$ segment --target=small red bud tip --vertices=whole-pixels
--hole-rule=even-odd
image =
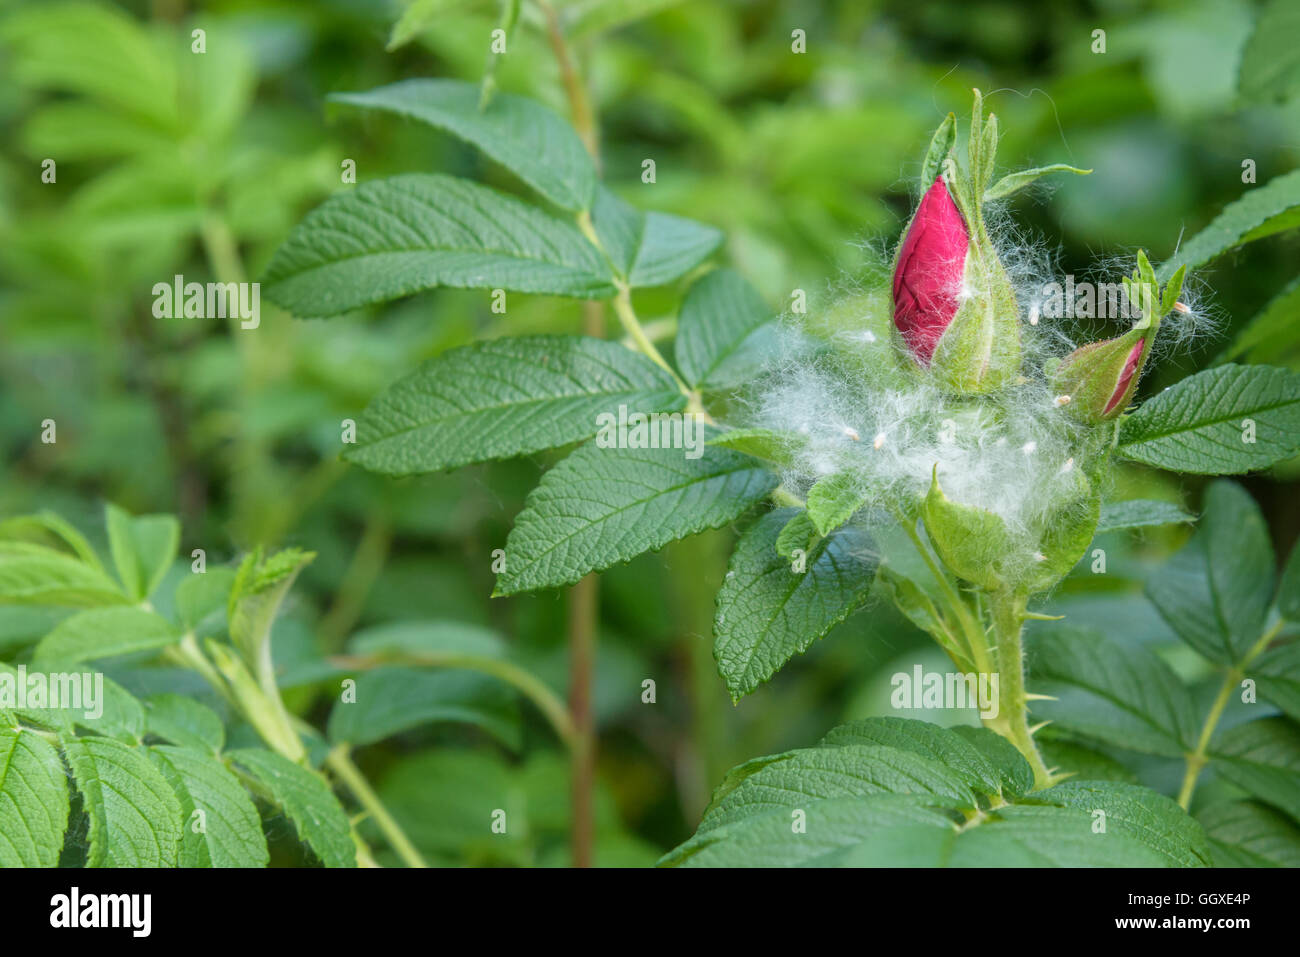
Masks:
[[[903,240],[893,279],[894,323],[911,353],[923,364],[929,365],[938,342],[959,308],[958,295],[962,283],[969,242],[969,232],[943,181],[940,177],[925,194]]]
[[[1114,391],[1103,411],[1103,415],[1109,415],[1123,398],[1136,371],[1143,352],[1145,339],[1138,339],[1129,354],[1120,375]]]

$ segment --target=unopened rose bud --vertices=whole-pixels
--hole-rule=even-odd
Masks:
[[[966,224],[941,177],[927,190],[909,226],[900,249],[893,277],[894,322],[910,353],[923,365],[928,366],[940,339],[957,313],[970,240]]]
[[[910,355],[923,367],[928,367],[945,389],[960,394],[983,394],[1006,385],[1020,369],[1019,312],[1013,288],[981,223],[970,228],[941,177],[927,190],[903,239],[893,277],[894,324]]]
[[[1064,359],[1053,373],[1053,387],[1071,396],[1071,402],[1065,407],[1070,413],[1087,422],[1098,423],[1115,418],[1130,404],[1149,350],[1152,329],[1140,326],[1119,337],[1082,346]]]

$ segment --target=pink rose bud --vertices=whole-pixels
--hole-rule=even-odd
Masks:
[[[909,226],[900,250],[893,278],[894,322],[910,353],[923,365],[929,365],[939,341],[959,309],[958,295],[962,285],[970,239],[967,227],[942,178],[938,178],[925,194]]]
[[[1087,422],[1098,423],[1115,418],[1131,403],[1149,348],[1152,330],[1146,326],[1133,329],[1121,337],[1082,346],[1066,357],[1054,371],[1052,377],[1054,389],[1069,398],[1064,407],[1075,416]]]
[[[985,394],[1005,386],[1017,376],[1020,367],[1019,310],[1014,290],[975,207],[976,224],[972,229],[941,177],[926,192],[904,236],[893,275],[894,325],[910,355],[945,389],[957,395]]]

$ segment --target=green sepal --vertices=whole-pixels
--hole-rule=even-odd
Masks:
[[[1092,541],[1100,518],[1100,496],[1082,472],[1075,468],[1071,474],[1077,476],[1077,495],[1070,504],[1058,509],[1048,517],[1036,560],[1028,573],[1026,585],[1029,592],[1041,592],[1051,588],[1067,575],[1084,554]]]
[[[999,133],[996,115],[990,113],[984,125],[980,143],[978,165],[975,169],[975,179],[974,184],[976,197],[982,197],[991,183]]]
[[[974,234],[966,260],[964,281],[972,293],[961,305],[937,344],[931,364],[931,372],[946,390],[958,395],[980,395],[996,391],[1013,382],[1020,372],[1021,352],[1018,303],[1011,282],[990,244]]]
[[[943,170],[944,161],[952,151],[956,136],[956,124],[955,115],[950,112],[937,129],[931,141],[922,166],[921,181],[922,192],[928,190]]]
[[[1014,544],[1004,521],[996,514],[980,507],[954,502],[944,494],[938,482],[936,465],[932,472],[932,483],[922,504],[922,516],[931,541],[945,565],[959,577],[991,591],[1002,588],[1001,558],[1013,552]]]
[[[985,191],[983,198],[985,202],[1000,200],[1012,195],[1048,173],[1069,172],[1078,175],[1090,175],[1092,170],[1073,167],[1066,164],[1051,164],[1047,166],[1021,170],[1005,175]]]
[[[1161,300],[1161,310],[1162,316],[1166,316],[1174,309],[1177,304],[1183,288],[1187,268],[1185,264],[1180,266],[1164,289]]]

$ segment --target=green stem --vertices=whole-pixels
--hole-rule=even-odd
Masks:
[[[1264,651],[1281,630],[1284,621],[1280,619],[1275,625],[1264,633],[1237,664],[1227,670],[1218,692],[1203,724],[1195,750],[1186,756],[1186,770],[1177,800],[1179,805],[1186,811],[1190,809],[1191,800],[1200,774],[1208,762],[1209,745],[1233,691],[1245,677],[1245,670],[1254,659]]]
[[[663,356],[641,323],[632,304],[630,286],[621,279],[615,278],[616,295],[613,301],[615,313],[631,346],[657,364],[671,376],[678,389],[688,400],[686,412],[700,418],[708,424],[713,424],[714,420],[703,405],[700,393],[691,389]],[[577,222],[585,237],[608,259],[608,254],[601,242],[589,214],[584,210],[577,215]]]
[[[573,867],[584,868],[592,866],[594,855],[594,798],[596,771],[596,734],[592,698],[592,685],[595,663],[599,607],[598,594],[599,578],[591,573],[578,582],[570,589],[566,625],[569,654],[569,708],[567,712],[557,704],[548,706],[548,716],[559,733],[556,720],[562,713],[570,723],[570,731],[565,739],[570,751],[572,818],[571,846]],[[534,694],[544,686],[538,681]]]
[[[999,683],[999,709],[997,717],[984,720],[987,726],[1012,742],[1026,759],[1033,770],[1036,788],[1048,787],[1054,781],[1034,741],[1028,723],[1028,703],[1025,690],[1022,634],[1027,595],[1008,591],[989,595],[989,603],[997,645],[994,651],[998,665]]]
[[[964,636],[969,657],[979,672],[989,674],[990,670],[984,629],[971,613],[970,609],[952,584],[947,575],[939,566],[927,545],[916,530],[915,523],[900,512],[895,512],[895,517],[911,541],[937,583],[947,611],[957,621]]]
[[[546,20],[547,36],[555,59],[560,70],[561,79],[570,108],[574,127],[599,170],[600,157],[598,128],[595,115],[584,84],[574,65],[567,39],[564,35],[557,10],[549,0],[537,0]]]
[[[550,688],[528,671],[504,660],[455,652],[403,652],[368,656],[334,656],[329,659],[331,663],[345,670],[366,670],[387,665],[403,665],[415,667],[445,667],[476,671],[493,676],[513,686],[532,702],[548,721],[566,747],[575,748],[578,735],[577,730],[563,702]]]
[[[385,516],[374,512],[366,522],[351,563],[344,574],[331,607],[321,620],[318,630],[323,647],[331,652],[341,648],[345,638],[360,618],[366,598],[382,571],[389,554],[392,538],[392,526]]]
[[[352,760],[347,744],[339,744],[328,753],[325,763],[366,810],[375,822],[393,849],[409,867],[424,868],[428,866],[421,855],[389,812]]]
[[[631,303],[630,287],[621,280],[615,280],[617,293],[613,301],[615,312],[625,332],[640,351],[670,374],[681,391],[686,395],[690,392],[685,383],[671,367],[644,331]]]

